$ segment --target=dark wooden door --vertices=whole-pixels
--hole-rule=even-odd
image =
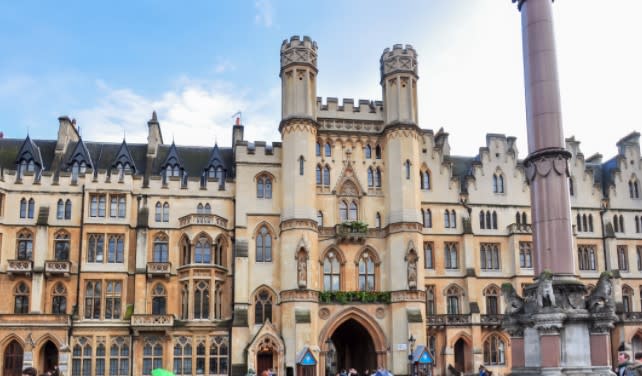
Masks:
[[[273,367],[273,353],[271,352],[262,352],[257,355],[257,374],[260,375],[263,371],[268,370],[268,371],[272,369]]]
[[[3,376],[22,376],[23,354],[23,350],[19,343],[14,340],[7,347],[5,351],[4,356]]]

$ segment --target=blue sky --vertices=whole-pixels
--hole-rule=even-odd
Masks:
[[[241,109],[248,140],[279,141],[277,130],[280,114],[279,48],[282,40],[296,34],[311,36],[319,45],[319,75],[318,96],[361,99],[381,99],[378,60],[383,49],[395,43],[411,43],[419,53],[419,118],[421,127],[448,131],[453,154],[474,155],[485,142],[485,133],[502,133],[518,137],[520,157],[526,156],[520,16],[510,0],[341,1],[173,1],[133,1],[1,2],[0,11],[0,130],[8,137],[56,138],[57,116],[66,115],[76,118],[85,139],[119,142],[125,133],[128,142],[145,142],[146,124],[152,110],[157,110],[165,140],[185,144],[205,145],[230,143],[232,114]],[[599,151],[607,157],[614,154],[616,140],[641,127],[642,77],[642,24],[637,19],[642,7],[638,0],[597,0],[580,0],[559,0],[554,3],[565,133],[582,141],[582,150],[587,156]]]

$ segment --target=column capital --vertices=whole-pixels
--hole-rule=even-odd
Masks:
[[[524,3],[528,0],[511,0],[513,4],[514,3],[518,3],[517,4],[518,11],[521,11],[521,8],[523,4]],[[553,2],[554,2],[554,0],[550,0]]]

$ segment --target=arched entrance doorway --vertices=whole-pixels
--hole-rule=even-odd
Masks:
[[[55,344],[48,340],[42,348],[41,353],[42,364],[43,372],[55,369],[53,368],[58,365],[58,350]]]
[[[333,362],[333,375],[344,369],[355,368],[359,374],[363,374],[364,370],[368,369],[372,371],[377,369],[377,356],[373,340],[367,330],[359,323],[353,319],[349,319],[344,322],[335,330],[331,336],[331,340],[334,347]]]
[[[638,352],[642,352],[642,339],[639,334],[634,335],[631,342],[632,344],[632,353],[634,354]]]
[[[15,340],[12,340],[6,348],[4,353],[4,357],[3,376],[22,376],[23,354],[23,350],[21,345]]]
[[[462,337],[455,342],[454,349],[454,357],[455,367],[457,371],[464,373],[471,372],[472,370],[472,365],[470,357],[471,356],[468,344]]]

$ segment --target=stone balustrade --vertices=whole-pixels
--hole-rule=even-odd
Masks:
[[[48,275],[59,274],[63,275],[68,276],[71,271],[71,262],[67,261],[47,260],[49,261],[45,261],[45,271]]]
[[[633,323],[642,324],[642,312],[625,312],[620,315],[620,317],[621,321],[627,323]]]
[[[147,262],[147,274],[149,278],[158,277],[164,277],[168,278],[171,273],[171,263],[167,262]]]
[[[531,234],[532,232],[532,225],[530,224],[523,224],[513,223],[508,226],[508,230],[509,234]]]
[[[471,325],[472,322],[470,314],[447,314],[443,315],[428,315],[426,318],[426,325],[433,327],[459,326],[466,326]]]
[[[195,225],[211,225],[219,227],[225,229],[227,228],[228,220],[217,215],[213,214],[190,214],[179,218],[179,224],[180,228]]]
[[[480,317],[480,322],[482,326],[489,327],[500,327],[504,318],[504,315],[500,314],[482,314]]]
[[[7,271],[10,275],[20,274],[24,274],[28,275],[32,273],[33,269],[33,262],[30,260],[8,260]]]
[[[174,326],[174,316],[168,314],[164,315],[142,314],[132,314],[130,323],[132,327],[160,328],[162,329]]]

